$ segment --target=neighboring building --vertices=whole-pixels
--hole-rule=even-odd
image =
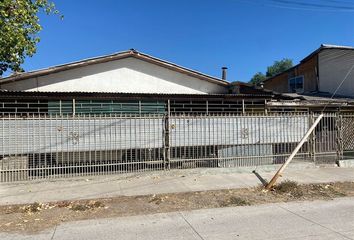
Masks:
[[[281,93],[317,94],[321,93],[325,95],[332,95],[339,86],[335,96],[354,97],[354,48],[352,47],[329,45],[321,45],[321,47],[316,50],[302,60],[295,66],[279,74],[264,81],[264,88]]]
[[[140,93],[195,94],[220,94],[227,93],[229,83],[225,80],[214,77],[192,70],[174,64],[133,50],[130,50],[110,55],[79,61],[32,72],[22,73],[4,78],[0,80],[0,89],[4,89],[10,91],[29,91],[52,92],[103,92],[126,93]]]

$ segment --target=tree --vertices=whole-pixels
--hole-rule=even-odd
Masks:
[[[273,65],[267,67],[266,75],[261,72],[258,72],[253,76],[249,82],[255,85],[256,85],[263,81],[280,73],[285,71],[293,66],[293,63],[291,59],[284,58],[283,60],[277,61],[274,62]]]
[[[261,72],[257,72],[252,78],[249,82],[255,85],[256,85],[263,81],[267,78],[266,75],[265,75]]]
[[[21,64],[23,64],[26,57],[31,57],[36,51],[36,46],[40,40],[38,34],[42,28],[39,22],[38,12],[42,11],[48,15],[51,14],[60,14],[55,8],[54,3],[47,0],[1,0],[0,3],[0,78],[7,70],[11,70],[15,72],[22,72]]]
[[[285,71],[293,66],[293,63],[291,59],[283,58],[285,59],[283,59],[279,61],[275,61],[271,67],[270,65],[267,69],[266,76],[267,78],[272,77],[280,73]]]

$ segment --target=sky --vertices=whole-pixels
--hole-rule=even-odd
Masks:
[[[297,63],[317,48],[323,43],[354,46],[354,12],[352,8],[318,8],[305,5],[276,4],[270,0],[126,0],[54,0],[58,10],[65,16],[62,21],[58,16],[50,16],[40,15],[43,29],[40,33],[41,41],[38,46],[37,53],[32,57],[27,59],[23,66],[26,71],[34,70],[65,63],[126,50],[133,48],[137,50],[151,55],[213,76],[220,77],[222,65],[228,67],[228,81],[248,81],[258,71],[265,72],[267,67],[277,60],[288,58]],[[317,4],[326,1],[309,1]],[[343,4],[347,1],[336,1]]]

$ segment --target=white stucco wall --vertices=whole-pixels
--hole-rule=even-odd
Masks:
[[[70,92],[74,91],[89,92],[119,92],[142,93],[183,93],[190,94],[213,93],[226,93],[226,87],[190,76],[158,66],[154,64],[131,57],[123,59],[99,64],[91,65],[61,72],[39,77],[10,83],[2,84],[1,88],[9,90],[40,91],[53,91]]]
[[[324,92],[334,93],[334,92],[346,76],[348,74],[347,78],[339,89],[336,94],[346,96],[354,96],[354,69],[349,73],[349,71],[354,65],[354,50],[346,50],[330,49],[320,51],[319,56],[319,91]]]

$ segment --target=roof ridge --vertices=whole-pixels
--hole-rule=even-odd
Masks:
[[[341,48],[350,49],[354,49],[354,47],[350,46],[341,45],[329,44],[321,44],[321,47],[326,48]]]

